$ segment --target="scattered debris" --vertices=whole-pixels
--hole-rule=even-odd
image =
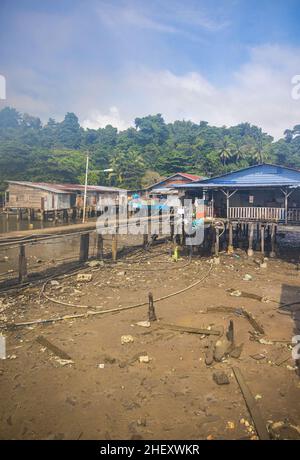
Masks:
[[[148,328],[152,325],[151,324],[149,321],[140,321],[135,324],[138,326]]]
[[[251,281],[252,280],[252,276],[249,274],[245,274],[243,278],[244,281]]]
[[[226,427],[227,429],[231,429],[231,430],[235,429],[235,423],[231,421],[227,421]]]
[[[262,418],[258,407],[256,401],[247,385],[245,380],[239,368],[233,367],[233,371],[242,393],[246,404],[255,426],[258,435],[261,440],[267,440],[270,438],[265,424]]]
[[[143,356],[139,356],[139,362],[142,363],[149,363],[150,361],[149,356],[145,355]]]
[[[58,286],[61,284],[56,280],[51,280],[50,283],[51,286]]]
[[[250,357],[257,361],[262,361],[260,360],[266,359],[266,356],[262,354],[258,353],[260,354],[250,355]]]
[[[80,273],[78,274],[77,275],[77,282],[90,282],[92,279],[92,274],[88,274]]]
[[[226,373],[224,372],[215,372],[213,375],[213,379],[217,384],[218,385],[226,385],[230,383],[229,379]]]
[[[104,265],[104,261],[100,260],[94,260],[86,262],[86,265],[90,267],[90,268],[94,268]]]
[[[104,363],[101,363],[96,366],[100,369],[104,369],[105,365]]]
[[[37,342],[48,349],[58,357],[66,361],[72,361],[72,358],[65,352],[53,344],[44,337],[42,336],[38,336],[36,340]]]
[[[268,428],[272,439],[283,440],[300,440],[300,427],[292,424],[287,420],[286,421],[272,422],[269,424]]]
[[[134,342],[134,340],[133,336],[129,335],[125,335],[121,336],[121,342],[122,346],[123,344],[132,343]]]
[[[267,340],[263,338],[262,338],[258,340],[259,343],[265,345],[272,345],[275,343],[269,340]]]
[[[159,326],[165,328],[175,330],[181,332],[197,334],[204,335],[214,335],[218,336],[220,335],[220,331],[215,330],[211,329],[202,329],[177,325],[163,323],[159,323]]]
[[[136,354],[131,358],[128,360],[120,363],[119,366],[121,368],[125,368],[125,367],[134,363],[138,360],[139,360],[140,356],[146,356],[147,354],[148,353],[144,351]]]
[[[219,340],[215,343],[214,356],[215,361],[220,362],[225,356],[229,355],[230,352],[232,348],[232,343],[227,340],[229,339],[224,339],[226,338]]]

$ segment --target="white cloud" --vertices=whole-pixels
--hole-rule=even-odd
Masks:
[[[122,120],[120,116],[119,110],[116,106],[112,106],[107,114],[104,114],[96,110],[91,111],[89,116],[81,123],[84,128],[89,128],[94,129],[103,128],[108,125],[112,125],[114,127],[118,128],[119,131],[124,130],[128,127],[128,123]]]
[[[277,138],[282,136],[285,129],[291,127],[300,122],[300,103],[292,98],[292,90],[291,79],[293,75],[299,74],[300,66],[300,50],[268,45],[256,48],[251,51],[250,61],[241,67],[239,71],[234,74],[231,84],[224,86],[216,86],[199,73],[195,72],[178,75],[167,70],[155,71],[145,69],[135,70],[123,81],[121,90],[126,93],[127,97],[119,106],[127,123],[137,116],[142,116],[151,113],[162,113],[167,121],[172,121],[176,119],[189,119],[195,122],[205,120],[212,124],[228,126],[246,121],[260,126],[267,132]]]
[[[62,118],[67,111],[74,111],[83,122],[83,126],[96,128],[111,124],[121,130],[125,129],[133,124],[135,118],[150,114],[161,113],[167,122],[179,119],[191,120],[197,123],[201,120],[207,121],[211,124],[219,126],[225,125],[229,126],[247,121],[262,127],[267,132],[278,138],[283,135],[284,130],[300,123],[300,101],[292,98],[292,76],[300,74],[300,49],[271,45],[252,48],[249,60],[234,73],[229,70],[224,84],[220,75],[220,85],[213,83],[200,72],[191,72],[179,74],[166,69],[151,69],[147,67],[137,67],[129,62],[127,67],[114,72],[101,71],[73,73],[62,88],[52,86],[51,82],[31,72],[21,72],[27,87],[12,91],[14,81],[8,80],[9,86],[7,103],[22,111],[41,116],[44,120],[51,116]]]

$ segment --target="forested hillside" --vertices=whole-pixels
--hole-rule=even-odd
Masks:
[[[173,173],[179,171],[209,176],[263,162],[272,162],[300,169],[300,125],[285,131],[283,138],[276,142],[258,127],[245,122],[231,128],[210,126],[207,122],[201,120],[198,124],[188,121],[177,121],[167,124],[160,114],[135,119],[135,127],[119,132],[111,125],[97,129],[82,129],[75,113],[67,113],[62,123],[51,119],[43,126],[39,118],[19,113],[13,108],[6,107],[0,113],[0,189],[4,189],[6,179],[58,182],[83,182],[84,178],[86,152],[90,153],[90,166],[89,183],[121,186],[129,189],[147,185]],[[107,168],[114,169],[109,174],[100,171]]]

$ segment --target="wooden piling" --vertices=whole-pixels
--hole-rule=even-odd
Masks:
[[[117,234],[113,234],[112,237],[112,258],[113,262],[116,262],[117,258],[117,242],[118,244],[117,238]]]
[[[232,254],[234,252],[233,243],[233,226],[232,222],[229,222],[228,237],[228,246],[227,250],[228,254]]]
[[[218,256],[219,255],[220,247],[220,240],[219,229],[217,226],[215,229],[215,256]]]
[[[252,257],[254,253],[253,250],[254,231],[254,225],[255,224],[251,223],[249,225],[248,243],[248,256],[251,257]]]
[[[260,229],[261,237],[261,252],[264,256],[265,252],[265,226],[263,225],[262,224]]]
[[[80,236],[80,253],[79,258],[80,262],[84,262],[88,260],[89,252],[89,233],[85,233]]]
[[[25,249],[25,245],[21,244],[19,248],[19,283],[24,283],[27,279],[27,261]]]
[[[102,260],[103,258],[103,238],[101,234],[97,234],[96,239],[97,237],[96,256],[97,258]]]
[[[273,223],[271,227],[271,247],[270,258],[275,258],[276,256],[276,224]]]

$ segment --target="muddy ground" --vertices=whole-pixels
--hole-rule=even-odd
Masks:
[[[186,255],[175,263],[170,256],[170,245],[166,243],[153,248],[148,253],[137,251],[120,260],[114,265],[107,261],[96,267],[88,267],[80,272],[93,275],[91,281],[77,282],[77,274],[49,282],[44,292],[53,299],[76,305],[88,305],[91,312],[146,302],[150,290],[156,298],[182,289],[203,278],[202,282],[185,292],[154,304],[158,320],[149,327],[140,326],[135,323],[147,320],[147,305],[116,313],[76,319],[67,319],[54,323],[3,330],[7,345],[7,360],[0,360],[0,439],[256,439],[257,435],[243,397],[232,370],[233,366],[240,369],[256,401],[265,423],[285,422],[285,434],[279,436],[296,438],[300,432],[300,380],[295,362],[292,358],[291,341],[298,331],[297,314],[279,313],[279,304],[300,301],[300,275],[295,263],[274,259],[259,267],[259,253],[250,258],[240,249],[232,255],[221,253],[220,264],[213,264],[211,258],[194,255],[191,262]],[[0,294],[1,325],[86,312],[87,308],[69,307],[51,302],[41,295],[41,283],[17,292],[11,291]],[[199,328],[224,329],[224,338],[230,319],[234,322],[236,344],[244,344],[240,358],[227,357],[207,367],[204,358],[212,336],[184,333],[167,328],[166,323]],[[41,335],[71,356],[73,362],[63,361],[36,340]],[[252,325],[240,313],[242,307],[252,314],[265,330],[265,336],[256,336]],[[219,385],[213,380],[213,373],[224,370],[229,379],[229,384]],[[234,307],[234,312],[219,311],[211,312],[209,307]],[[125,335],[132,335],[133,342],[122,344],[120,338]],[[241,292],[259,295],[262,300],[240,296]],[[149,356],[149,362],[139,362],[139,356]],[[227,289],[238,291],[233,297]]]

